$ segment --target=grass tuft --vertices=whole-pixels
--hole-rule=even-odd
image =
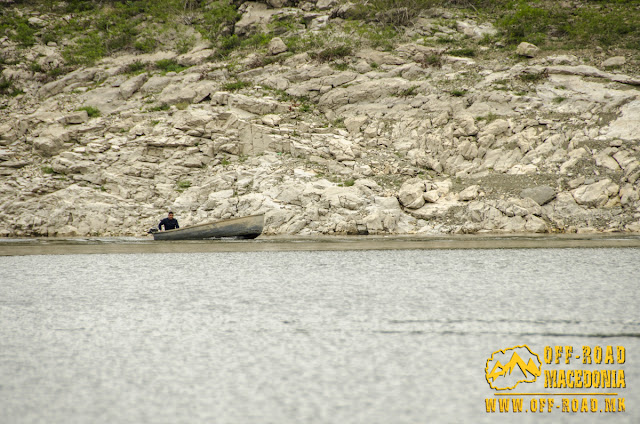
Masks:
[[[250,82],[239,80],[236,81],[227,83],[222,86],[223,90],[228,91],[236,91],[252,86]]]
[[[76,111],[82,111],[82,110],[86,111],[89,117],[92,118],[99,117],[101,114],[99,109],[95,107],[91,106],[85,106],[83,107],[77,108]]]

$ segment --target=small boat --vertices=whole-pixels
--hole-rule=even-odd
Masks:
[[[211,223],[197,225],[176,229],[164,231],[149,231],[153,234],[154,240],[197,240],[221,238],[250,239],[254,239],[262,233],[264,222],[264,214],[239,218],[235,218]]]

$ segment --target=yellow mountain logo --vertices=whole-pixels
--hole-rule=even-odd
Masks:
[[[498,390],[507,390],[514,389],[520,382],[533,383],[541,374],[541,362],[539,356],[530,350],[528,346],[521,345],[494,352],[487,361],[485,371],[486,375],[486,379],[491,388]]]

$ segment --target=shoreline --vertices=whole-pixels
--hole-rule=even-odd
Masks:
[[[206,240],[184,241],[155,241],[149,237],[30,238],[8,238],[0,239],[0,256],[53,255],[98,254],[185,253],[260,252],[305,251],[395,250],[473,249],[521,249],[544,248],[640,248],[640,233],[604,233],[582,234],[529,234],[525,233],[511,234],[490,233],[483,234],[440,236],[393,235],[389,236],[263,236],[253,240]]]

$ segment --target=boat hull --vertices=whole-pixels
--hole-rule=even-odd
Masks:
[[[264,221],[264,215],[256,215],[245,217],[232,219],[171,230],[153,233],[154,240],[199,240],[221,238],[252,239],[258,237],[262,232]]]

